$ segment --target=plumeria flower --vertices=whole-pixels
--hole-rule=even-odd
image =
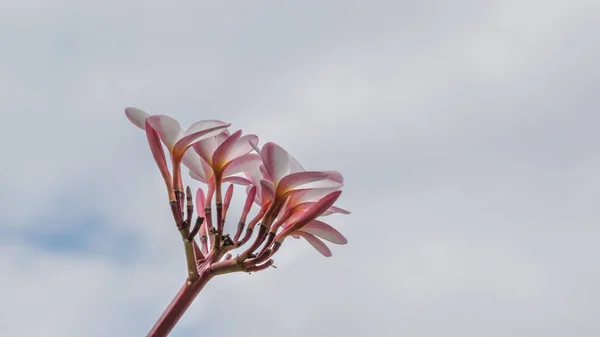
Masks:
[[[241,136],[243,131],[240,130],[230,135],[226,133],[222,133],[218,135],[201,140],[193,145],[194,151],[189,151],[188,155],[190,160],[186,160],[186,165],[190,170],[190,176],[195,179],[205,183],[209,185],[209,191],[217,190],[217,201],[220,202],[220,186],[215,185],[228,182],[244,185],[249,185],[250,181],[242,177],[235,175],[248,170],[251,170],[259,165],[261,160],[260,156],[251,152],[258,142],[258,136],[251,134]],[[209,192],[208,200],[211,200],[212,193]]]
[[[216,120],[205,120],[194,123],[187,130],[183,130],[178,122],[174,119],[165,115],[151,115],[137,108],[127,108],[125,112],[128,118],[137,126],[143,129],[147,129],[149,125],[156,133],[169,150],[171,157],[173,168],[173,183],[175,190],[182,190],[182,185],[180,171],[180,165],[186,152],[194,143],[218,134],[231,125],[222,121]]]
[[[287,198],[296,193],[317,189],[331,188],[338,189],[343,186],[343,178],[339,172],[333,171],[305,171],[303,167],[286,151],[275,143],[270,142],[265,144],[261,150],[261,156],[264,166],[263,174],[266,179],[261,180],[263,187],[269,187],[270,183],[262,183],[263,180],[272,183],[274,197],[273,216],[277,216],[280,210]]]
[[[336,171],[306,171],[300,163],[290,154],[274,143],[267,143],[260,152],[264,165],[251,172],[245,173],[254,186],[259,188],[261,198],[257,198],[257,203],[262,206],[284,202],[280,210],[273,210],[276,221],[271,225],[267,242],[262,250],[263,254],[274,239],[279,227],[283,225],[284,230],[291,227],[311,207],[324,197],[342,187],[344,178]],[[306,229],[299,229],[289,234],[296,238],[304,238],[320,252],[326,256],[331,256],[331,252],[327,247],[318,237],[336,244],[347,244],[346,240],[341,233],[322,221],[314,219],[310,219],[305,225]],[[332,205],[322,213],[350,213],[345,210]]]
[[[211,166],[198,152],[197,148],[200,146],[208,148],[211,148],[211,155],[221,143],[230,136],[229,130],[226,130],[216,135],[202,140],[193,145],[193,150],[187,152],[184,158],[184,164],[188,167],[190,176],[194,179],[209,185],[210,180],[214,179],[214,174]]]
[[[284,231],[292,225],[305,212],[322,198],[329,194],[339,189],[335,188],[318,188],[314,189],[301,191],[290,196],[284,205],[276,221],[271,228],[272,236],[276,233],[279,227],[282,226]],[[347,240],[342,234],[326,223],[317,219],[310,221],[300,229],[290,234],[295,239],[303,238],[308,242],[322,254],[327,257],[331,256],[331,250],[319,239],[323,239],[332,243],[340,245],[346,244]],[[320,216],[324,216],[336,213],[346,214],[350,214],[350,212],[341,208],[332,205]]]
[[[248,163],[252,163],[256,164],[260,161],[260,157],[256,154],[251,154],[254,145],[258,144],[258,137],[252,134],[241,136],[243,131],[239,130],[225,139],[215,148],[209,145],[205,142],[198,143],[194,148],[205,161],[209,164],[213,171],[213,173],[216,177],[229,176],[243,171],[250,166]]]
[[[297,192],[322,188],[341,188],[343,185],[343,177],[337,171],[306,171],[295,158],[277,144],[270,142],[265,144],[261,150],[261,156],[263,164],[262,172],[265,178],[272,182],[276,198],[289,196]]]

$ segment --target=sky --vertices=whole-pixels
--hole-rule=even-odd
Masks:
[[[0,178],[0,336],[56,337],[144,336],[184,281],[185,267],[180,238],[171,221],[164,186],[142,132],[125,119],[124,108],[130,106],[177,118],[185,126],[202,119],[219,119],[232,123],[232,129],[259,135],[261,144],[274,140],[311,170],[340,170],[346,181],[338,205],[353,212],[326,219],[349,239],[346,246],[331,246],[333,257],[324,258],[302,240],[288,240],[274,259],[278,268],[249,275],[242,273],[221,276],[211,280],[170,336],[257,336],[563,337],[600,336],[600,247],[600,176],[600,95],[600,2],[594,0],[398,1],[140,1],[0,0],[0,149],[3,155]],[[231,214],[239,214],[245,192],[237,188]]]

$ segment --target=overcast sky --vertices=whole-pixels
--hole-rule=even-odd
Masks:
[[[2,0],[0,9],[0,196],[0,335],[36,337],[90,336],[144,336],[183,282],[185,270],[180,238],[171,221],[164,186],[142,132],[125,119],[123,111],[128,105],[175,117],[185,126],[199,119],[218,119],[233,123],[232,129],[260,135],[260,142],[276,141],[309,168],[342,171],[346,184],[338,204],[354,213],[326,219],[349,238],[347,246],[332,246],[333,258],[324,258],[303,241],[289,239],[275,258],[277,268],[258,273],[228,275],[212,279],[171,335],[175,337],[231,336],[548,337],[600,337],[600,225],[600,94],[600,4],[597,0],[453,1],[156,1]],[[232,213],[238,214],[243,192],[240,188]]]

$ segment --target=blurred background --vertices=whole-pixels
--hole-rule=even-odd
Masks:
[[[308,169],[342,171],[346,184],[338,204],[354,213],[326,219],[350,240],[347,246],[331,246],[333,257],[323,258],[303,240],[288,240],[275,260],[278,267],[260,273],[227,275],[211,281],[171,335],[175,337],[212,336],[306,336],[591,337],[600,335],[599,207],[600,125],[600,2],[592,0],[458,1],[131,1],[3,0],[0,4],[0,151],[0,336],[56,337],[71,336],[144,336],[182,284],[185,276],[183,249],[171,219],[164,186],[142,132],[125,119],[124,107],[132,106],[177,118],[184,127],[199,119],[220,119],[234,124],[231,129],[259,135],[261,143],[277,141]],[[233,231],[243,200],[243,190],[238,188],[227,229]]]

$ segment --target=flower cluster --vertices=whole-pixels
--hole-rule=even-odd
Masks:
[[[243,135],[241,130],[231,133],[228,128],[232,125],[218,120],[204,120],[193,124],[185,131],[175,119],[164,115],[151,115],[137,108],[126,108],[125,113],[131,122],[145,131],[151,151],[165,183],[174,220],[183,240],[188,266],[188,281],[193,283],[203,272],[215,275],[238,271],[252,272],[265,269],[273,264],[272,258],[287,237],[302,238],[325,256],[331,256],[331,252],[323,240],[336,244],[347,244],[345,237],[320,218],[335,213],[349,214],[349,212],[333,205],[341,194],[343,176],[335,171],[308,171],[290,154],[275,143],[269,142],[259,147],[258,136],[251,134]],[[223,231],[228,209],[233,195],[234,184],[244,189],[246,199],[236,232],[231,236]],[[189,187],[183,189],[182,167],[186,167],[191,178],[206,184],[206,189],[198,189],[195,194],[195,200]],[[234,255],[230,252],[247,244],[247,248]],[[169,152],[170,168],[164,150],[165,146]],[[255,214],[251,215],[254,203],[258,206]],[[222,186],[229,183],[226,190]],[[194,207],[197,213],[194,220]]]

